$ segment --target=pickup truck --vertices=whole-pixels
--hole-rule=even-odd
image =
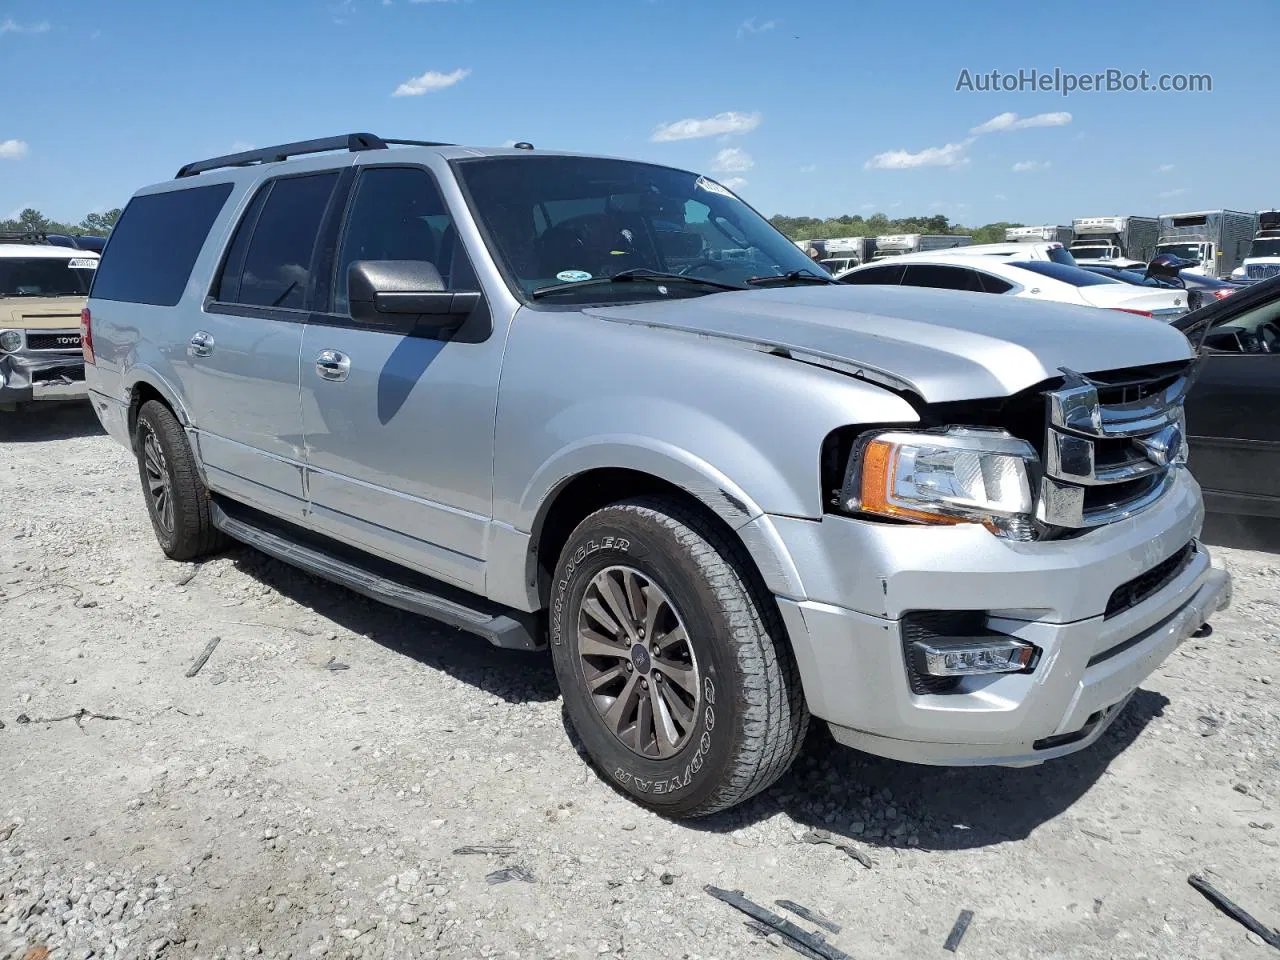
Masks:
[[[1181,332],[1144,318],[975,293],[838,284],[723,184],[696,173],[646,163],[536,150],[464,147],[353,134],[199,161],[134,195],[117,224],[96,277],[82,326],[90,399],[106,430],[136,454],[142,493],[161,549],[188,562],[237,540],[364,594],[474,633],[501,647],[549,648],[569,719],[602,777],[639,802],[672,817],[711,814],[758,794],[789,769],[815,716],[848,746],[914,763],[1029,765],[1085,748],[1100,738],[1144,678],[1230,598],[1230,580],[1199,540],[1202,496],[1187,467],[1182,421],[1194,352]]]

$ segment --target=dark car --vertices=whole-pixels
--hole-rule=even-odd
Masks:
[[[1201,348],[1200,368],[1187,403],[1187,425],[1191,470],[1203,488],[1206,507],[1211,512],[1280,518],[1280,276],[1256,284],[1183,317],[1173,323]]]
[[[1247,286],[1247,284],[1226,281],[1182,270],[1177,273],[1178,280],[1148,275],[1140,269],[1123,269],[1108,265],[1080,263],[1083,269],[1127,283],[1139,286],[1171,288],[1184,288],[1188,294],[1187,300],[1189,309],[1194,311],[1213,302],[1224,298]]]

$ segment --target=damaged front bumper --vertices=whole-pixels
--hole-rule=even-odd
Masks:
[[[65,353],[54,353],[37,355],[18,353],[0,355],[0,408],[33,402],[82,399],[87,397],[83,357],[80,351]]]

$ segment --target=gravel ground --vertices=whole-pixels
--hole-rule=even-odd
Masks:
[[[748,929],[742,916],[702,891],[705,884],[744,891],[759,903],[793,899],[844,925],[830,941],[857,958],[946,957],[941,946],[961,908],[976,912],[958,955],[971,958],[1244,958],[1276,954],[1188,888],[1187,874],[1201,872],[1267,924],[1280,925],[1279,555],[1273,550],[1220,549],[1237,579],[1236,601],[1209,638],[1189,642],[1155,674],[1096,748],[1040,768],[945,770],[891,763],[839,748],[817,732],[793,772],[754,803],[702,822],[670,823],[623,800],[586,766],[566,735],[550,663],[544,656],[513,654],[318,581],[243,548],[195,568],[166,561],[152,539],[129,454],[102,435],[85,407],[0,418],[0,958],[252,957],[479,957],[780,958],[798,955]],[[812,828],[826,829],[874,861],[869,869],[836,847],[798,842]],[[221,641],[196,677],[184,675],[215,635]]]

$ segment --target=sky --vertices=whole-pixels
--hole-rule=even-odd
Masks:
[[[1091,3],[975,4],[918,0],[910,3],[748,0],[213,0],[0,0],[0,218],[31,205],[60,220],[121,206],[138,187],[169,178],[184,163],[245,148],[351,132],[489,146],[521,139],[545,147],[629,157],[711,173],[767,215],[942,214],[973,226],[999,220],[1069,224],[1072,217],[1280,207],[1275,175],[1280,126],[1268,85],[1280,7],[1274,0],[1235,3],[1209,24],[1203,3]],[[1033,71],[1101,72],[1210,75],[1212,92],[981,90],[984,75]]]

